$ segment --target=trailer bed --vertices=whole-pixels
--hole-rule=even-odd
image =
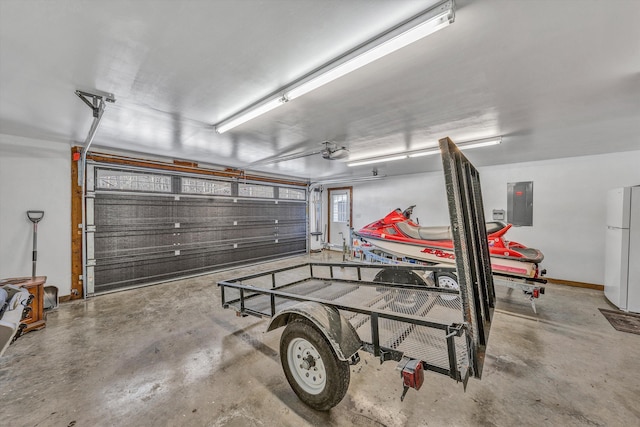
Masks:
[[[400,360],[403,356],[424,361],[427,369],[447,375],[459,380],[465,380],[469,373],[468,348],[464,332],[457,336],[447,336],[459,329],[463,321],[461,301],[458,291],[414,285],[403,285],[372,281],[377,273],[386,268],[393,268],[413,271],[417,274],[428,274],[434,268],[424,267],[370,266],[348,263],[335,264],[325,263],[309,263],[219,283],[223,290],[223,305],[227,308],[232,308],[243,314],[265,317],[270,317],[302,301],[311,301],[337,308],[352,325],[362,341],[365,349],[390,360]],[[444,268],[439,271],[455,271],[455,268]]]

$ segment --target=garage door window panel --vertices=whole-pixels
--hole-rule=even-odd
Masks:
[[[164,175],[132,172],[119,170],[96,169],[96,188],[100,190],[117,191],[130,191],[149,192],[172,193],[172,180],[170,175]]]

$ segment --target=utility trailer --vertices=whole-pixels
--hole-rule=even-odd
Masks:
[[[350,378],[349,365],[359,363],[359,351],[367,351],[384,361],[397,361],[403,384],[402,400],[409,388],[420,389],[424,380],[424,369],[440,373],[466,385],[470,376],[480,378],[495,305],[495,294],[488,251],[479,176],[476,170],[449,138],[443,138],[440,143],[456,260],[455,267],[309,263],[219,282],[223,307],[236,310],[239,314],[271,318],[267,331],[286,326],[280,340],[280,357],[287,380],[300,399],[315,410],[327,410],[339,403],[347,392]],[[455,273],[460,288],[456,290],[445,286],[447,277]],[[432,286],[425,286],[411,277],[431,277]]]

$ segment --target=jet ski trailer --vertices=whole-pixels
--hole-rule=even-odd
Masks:
[[[271,318],[267,331],[285,327],[280,342],[280,357],[285,375],[293,390],[304,403],[317,410],[327,410],[339,403],[346,394],[350,379],[350,365],[360,363],[360,352],[370,353],[382,362],[395,361],[400,372],[401,400],[409,388],[420,389],[424,382],[424,370],[445,375],[467,387],[469,377],[481,378],[487,345],[494,314],[495,298],[478,172],[448,137],[440,141],[456,265],[440,267],[423,266],[309,263],[219,282],[222,306],[236,311],[238,315]],[[407,277],[423,273],[427,270],[441,274],[456,273],[459,290],[389,280],[397,273]]]
[[[447,263],[437,263],[414,259],[385,252],[379,248],[363,241],[362,243],[354,246],[352,253],[352,260],[356,262],[363,262],[371,264],[403,265],[407,266],[418,265],[437,267],[447,266]],[[493,271],[493,278],[494,285],[508,288],[508,296],[515,289],[521,291],[529,302],[533,312],[537,314],[537,310],[535,302],[541,295],[545,294],[545,286],[548,280],[541,278],[529,278],[511,275]],[[427,286],[447,287],[457,290],[459,286],[455,274],[451,273],[447,274],[442,273],[438,274],[431,272],[426,277],[414,278],[414,280]],[[395,276],[401,280],[406,280],[406,278]],[[354,243],[359,241],[354,239]]]

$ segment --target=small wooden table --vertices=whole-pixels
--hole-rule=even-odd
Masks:
[[[44,287],[47,277],[45,276],[38,276],[34,278],[30,277],[9,278],[0,280],[0,286],[9,285],[13,285],[25,288],[28,292],[34,296],[31,306],[32,309],[30,313],[22,322],[28,325],[23,332],[24,333],[34,330],[38,330],[44,328],[46,325],[43,312],[44,302]]]

